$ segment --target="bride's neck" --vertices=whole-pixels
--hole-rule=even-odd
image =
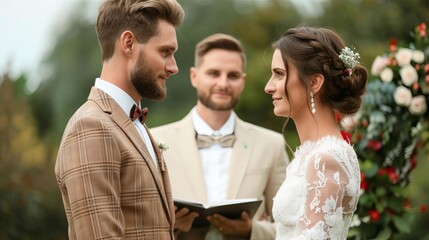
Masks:
[[[339,126],[335,117],[335,113],[330,111],[319,111],[314,114],[310,113],[302,117],[293,119],[296,127],[301,144],[307,141],[316,141],[319,139],[328,135],[333,136],[338,138],[342,138],[340,131]]]

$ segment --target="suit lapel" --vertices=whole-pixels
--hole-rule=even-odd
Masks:
[[[252,136],[252,132],[246,129],[242,121],[237,117],[236,119],[234,132],[236,136],[236,140],[233,146],[230,165],[229,172],[229,184],[227,190],[227,199],[231,199],[236,198],[242,182],[250,160],[252,150],[254,146],[254,137]]]
[[[203,174],[203,170],[198,149],[195,138],[195,129],[192,120],[192,115],[190,112],[181,122],[178,126],[177,131],[178,136],[182,136],[177,143],[177,149],[178,159],[183,160],[183,167],[187,177],[188,183],[194,194],[193,198],[199,201],[204,203],[208,201],[207,197],[207,193],[205,184],[205,180]]]
[[[96,102],[103,111],[110,114],[111,118],[124,132],[126,134],[137,150],[142,156],[143,159],[146,163],[150,171],[158,189],[164,205],[167,211],[170,221],[172,221],[169,209],[171,204],[167,201],[166,194],[164,187],[163,180],[152,160],[147,148],[143,140],[134,125],[123,111],[121,107],[107,94],[101,90],[93,87],[89,96],[88,99]],[[150,137],[152,142],[155,148],[155,152],[160,152],[153,140],[151,135]]]

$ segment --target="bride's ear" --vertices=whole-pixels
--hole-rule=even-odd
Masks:
[[[310,86],[313,91],[315,95],[319,92],[322,87],[324,83],[325,78],[324,77],[322,74],[314,74],[311,78],[311,86]]]

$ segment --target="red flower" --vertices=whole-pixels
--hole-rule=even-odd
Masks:
[[[344,140],[348,142],[350,144],[352,144],[351,138],[352,140],[352,135],[349,133],[345,131],[343,131],[341,130],[340,132]]]
[[[390,181],[394,184],[399,180],[399,176],[396,172],[395,168],[393,167],[389,167],[385,168],[379,169],[377,174],[380,176],[387,175],[389,176]]]
[[[398,43],[397,39],[393,38],[392,37],[389,41],[389,45],[391,53],[392,52],[396,52],[397,48],[397,41]]]
[[[377,151],[381,149],[382,145],[381,141],[371,140],[369,140],[367,144],[367,147],[375,151]]]
[[[420,70],[421,66],[420,64],[416,64],[415,67],[415,68],[417,71]]]
[[[413,85],[413,89],[414,91],[418,91],[418,90],[420,87],[418,82],[415,82]]]
[[[366,182],[366,177],[364,173],[362,171],[361,173],[361,180],[360,189],[363,189],[365,191],[367,190],[369,186],[367,180]]]
[[[336,121],[339,122],[341,121],[341,114],[339,112],[335,112]]]
[[[427,32],[426,31],[427,28],[425,23],[420,23],[417,28],[417,30],[422,38],[426,36]]]
[[[420,211],[421,213],[425,213],[427,210],[427,206],[425,205],[421,205],[420,207]]]
[[[369,213],[370,219],[373,221],[378,221],[380,218],[380,213],[376,210],[370,210]]]
[[[357,140],[359,141],[363,139],[363,138],[362,134],[357,134]]]
[[[429,72],[429,64],[426,64],[424,67],[424,71],[427,72]]]
[[[411,203],[409,199],[407,198],[405,198],[403,202],[403,207],[407,209],[411,208]]]

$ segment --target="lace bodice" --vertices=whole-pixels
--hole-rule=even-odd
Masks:
[[[307,239],[346,239],[353,213],[356,209],[359,197],[360,179],[360,172],[357,157],[352,146],[343,140],[331,136],[327,136],[315,142],[305,142],[296,150],[294,160],[288,165],[286,179],[278,191],[274,199],[273,214],[277,231],[276,240]]]

